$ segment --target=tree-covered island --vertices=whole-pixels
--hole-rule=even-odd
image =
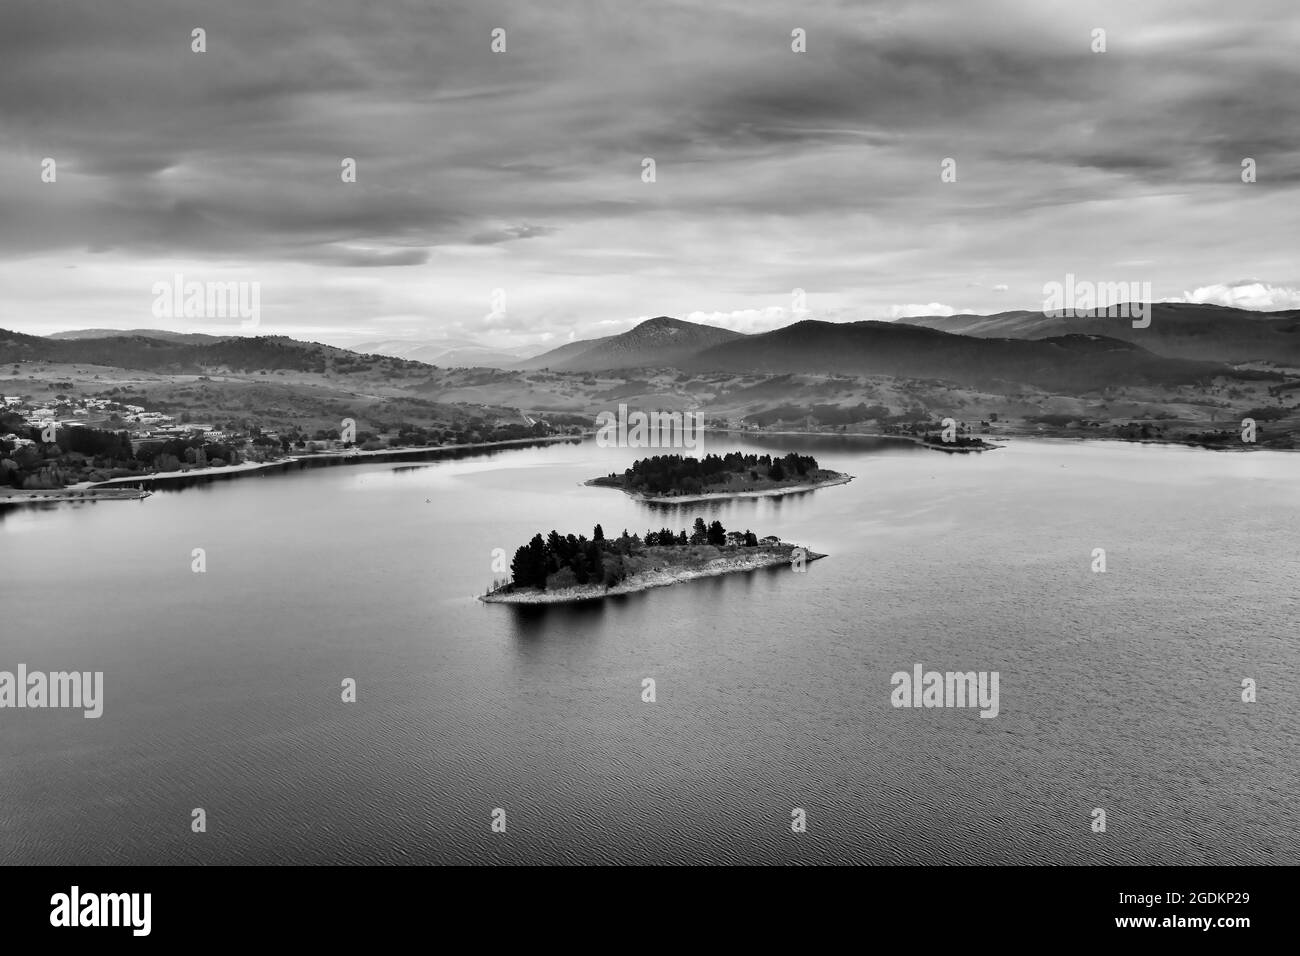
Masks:
[[[529,543],[518,548],[511,565],[511,578],[496,584],[479,599],[492,603],[553,603],[591,599],[639,591],[697,578],[781,565],[802,571],[805,563],[825,556],[771,536],[760,539],[753,531],[727,531],[718,520],[709,524],[697,517],[691,530],[651,529],[643,536],[625,531],[617,537],[607,538],[598,523],[590,540],[584,535],[536,534]]]
[[[620,489],[631,495],[649,500],[675,501],[725,497],[778,495],[849,482],[852,476],[820,468],[815,457],[789,453],[782,457],[731,452],[721,456],[711,454],[700,458],[666,455],[637,460],[621,475],[614,474],[589,480],[586,484]]]

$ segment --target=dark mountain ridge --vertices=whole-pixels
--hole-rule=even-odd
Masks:
[[[295,340],[284,336],[234,337],[203,344],[170,341],[142,335],[116,335],[103,338],[58,339],[29,335],[0,329],[0,363],[39,361],[54,363],[87,364],[181,374],[224,368],[233,371],[292,370],[312,372],[331,370],[342,372],[382,369],[405,374],[431,370],[426,364],[377,355],[363,355],[331,346]]]
[[[1227,371],[1220,363],[1164,358],[1130,342],[1094,334],[1071,334],[1042,339],[974,338],[906,324],[875,321],[840,323],[805,320],[786,327],[705,349],[683,366],[692,371],[822,372],[928,378],[986,387],[1018,382],[1048,388],[1093,389],[1111,385],[1191,383]]]
[[[1055,317],[1042,312],[1015,311],[991,315],[930,316],[905,319],[909,325],[980,338],[1042,339],[1068,334],[1098,334],[1138,344],[1156,353],[1173,358],[1230,362],[1269,361],[1300,365],[1300,310],[1260,312],[1207,304],[1175,303],[1148,304],[1150,324],[1147,328],[1134,328],[1132,318],[1108,315],[1101,309],[1077,317]]]

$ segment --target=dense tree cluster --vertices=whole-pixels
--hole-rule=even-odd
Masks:
[[[597,524],[591,541],[584,535],[561,535],[553,529],[545,538],[539,533],[526,545],[517,550],[511,566],[513,584],[517,587],[547,588],[549,578],[553,587],[604,583],[607,588],[621,581],[625,575],[618,550],[603,535],[602,529]]]
[[[673,492],[684,494],[699,494],[711,485],[726,484],[734,475],[744,475],[755,482],[761,478],[779,481],[801,477],[819,468],[815,457],[790,453],[782,457],[731,452],[721,456],[709,454],[702,459],[677,455],[656,456],[636,461],[619,479],[611,473],[609,478],[630,491],[658,494]]]
[[[743,421],[755,423],[760,427],[766,427],[783,422],[801,424],[811,419],[821,425],[846,425],[874,421],[888,421],[893,419],[890,408],[879,404],[868,405],[861,402],[856,406],[844,407],[828,404],[814,404],[803,406],[787,404],[746,415]]]
[[[675,532],[668,528],[663,528],[657,532],[648,530],[644,541],[647,546],[678,546],[707,544],[721,547],[727,543],[727,531],[717,519],[707,526],[703,519],[697,517],[690,532],[683,530]],[[754,544],[758,543],[755,537]]]
[[[239,444],[206,440],[202,436],[177,437],[158,444],[145,444],[133,451],[129,433],[88,427],[58,427],[53,442],[44,442],[43,429],[24,426],[14,432],[33,444],[0,441],[0,483],[22,489],[51,489],[81,481],[96,481],[147,474],[152,471],[175,471],[185,464],[203,467],[238,463],[244,457]]]
[[[1241,417],[1246,418],[1251,418],[1257,421],[1276,421],[1288,417],[1293,410],[1280,406],[1253,407],[1245,411]]]
[[[684,547],[690,545],[710,545],[721,547],[728,543],[727,530],[716,520],[709,524],[697,517],[691,530],[674,531],[667,528],[646,532],[644,539],[637,535],[629,535],[625,528],[619,537],[607,538],[599,524],[595,526],[591,540],[584,535],[561,535],[554,530],[544,537],[540,532],[527,544],[517,549],[511,567],[513,586],[522,588],[557,589],[577,585],[602,584],[608,588],[621,582],[628,574],[624,558],[644,552],[646,547]],[[756,535],[748,530],[734,543],[755,548],[759,543]]]
[[[481,418],[471,418],[463,424],[446,427],[417,425],[409,422],[379,423],[379,430],[395,433],[388,443],[390,447],[416,446],[437,446],[445,443],[466,444],[519,440],[544,437],[554,434],[554,428],[539,421],[531,425],[520,423],[490,424]]]

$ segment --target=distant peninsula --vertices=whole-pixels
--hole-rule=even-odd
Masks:
[[[672,455],[657,456],[638,460],[621,475],[613,474],[588,480],[587,485],[615,488],[641,499],[653,502],[685,503],[717,498],[775,496],[846,483],[852,480],[852,476],[820,468],[815,457],[789,453],[783,457],[730,452],[724,455],[707,455],[702,459]]]
[[[600,525],[596,525],[591,539],[571,534],[563,536],[553,530],[545,538],[539,533],[515,552],[510,579],[497,583],[478,599],[488,603],[538,604],[575,602],[637,592],[694,579],[784,565],[800,571],[806,562],[826,557],[772,536],[759,538],[751,531],[728,531],[716,520],[709,524],[697,517],[691,531],[648,531],[644,537],[624,531],[617,538],[606,538]]]

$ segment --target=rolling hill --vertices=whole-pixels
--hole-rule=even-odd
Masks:
[[[39,362],[88,364],[178,374],[224,369],[237,372],[254,372],[280,369],[307,372],[370,372],[402,377],[430,372],[428,365],[385,356],[364,356],[345,349],[281,337],[237,337],[197,343],[172,341],[145,335],[115,335],[102,338],[57,338],[28,335],[0,329],[0,363]]]
[[[145,337],[173,343],[199,345],[216,343],[235,336],[218,336],[201,333],[183,333],[160,329],[143,329],[123,330],[94,328],[51,333],[47,338],[59,340],[83,340],[128,337]]]
[[[909,325],[982,338],[1040,339],[1072,334],[1097,334],[1134,343],[1160,355],[1193,360],[1238,362],[1263,361],[1300,365],[1300,310],[1267,313],[1212,305],[1181,303],[1154,303],[1149,328],[1133,328],[1131,319],[1094,314],[1083,317],[1059,318],[1032,311],[1018,311],[989,315],[926,316],[904,320]]]
[[[393,339],[369,341],[351,347],[352,351],[362,354],[373,354],[390,356],[447,368],[459,367],[512,368],[535,351],[533,347],[523,346],[504,349],[482,346],[469,341],[457,340],[424,340]]]
[[[661,316],[644,321],[623,334],[582,342],[571,343],[514,366],[521,369],[549,368],[553,370],[590,372],[634,368],[673,367],[687,361],[701,351],[713,346],[746,338],[741,333],[684,321],[665,316]]]
[[[1045,387],[1089,390],[1108,386],[1145,383],[1176,384],[1192,382],[1224,371],[1222,364],[1161,357],[1130,342],[1099,335],[1073,334],[1042,339],[976,338],[905,324],[874,321],[839,323],[806,320],[766,333],[743,337],[702,350],[682,366],[697,371],[822,372],[935,379],[987,387],[1021,383]]]
[[[608,336],[601,338],[571,342],[533,357],[515,363],[511,368],[523,371],[546,369],[560,370],[564,363],[584,353],[598,345],[609,341],[616,336]]]

